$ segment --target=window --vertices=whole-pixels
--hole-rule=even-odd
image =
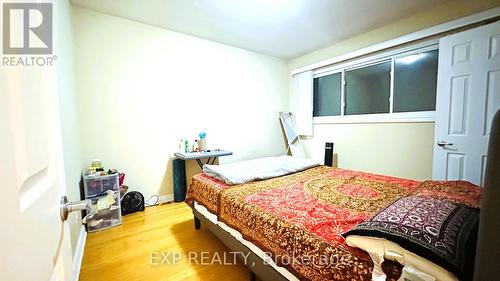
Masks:
[[[340,115],[341,111],[341,73],[337,73],[317,78],[314,78],[313,93],[313,116],[331,116]]]
[[[377,116],[372,115],[364,119],[367,120],[382,116],[387,119],[414,116],[429,118],[434,116],[436,97],[438,54],[437,45],[428,45],[419,49],[408,51],[394,51],[390,54],[384,54],[362,59],[357,62],[347,63],[341,66],[331,67],[332,70],[324,69],[315,72],[313,88],[313,117],[320,117],[335,116],[340,121],[350,116],[358,118],[370,114],[377,114]]]
[[[348,71],[345,72],[345,99],[346,103],[345,110],[345,115],[380,113],[389,113],[390,81],[391,61],[385,62]]]
[[[394,68],[395,72],[394,85],[394,112],[430,111],[435,111],[437,78],[438,56],[438,50],[431,51],[410,55],[395,59],[395,63]]]

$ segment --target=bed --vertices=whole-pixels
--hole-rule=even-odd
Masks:
[[[279,177],[236,185],[229,185],[220,180],[201,174],[195,175],[189,188],[186,201],[193,209],[197,228],[201,219],[211,225],[210,228],[220,235],[221,240],[226,240],[232,250],[237,245],[266,262],[254,264],[252,270],[263,280],[278,280],[278,276],[286,280],[371,280],[373,264],[371,257],[364,251],[347,245],[342,234],[371,217],[390,203],[400,198],[412,195],[429,195],[460,202],[472,207],[479,207],[480,189],[470,183],[462,181],[448,182],[430,181],[422,182],[323,166],[317,166],[303,171]],[[388,280],[397,280],[401,273],[402,266],[395,262],[385,261],[382,266]]]

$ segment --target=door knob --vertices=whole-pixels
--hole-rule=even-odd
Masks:
[[[438,146],[442,147],[450,145],[450,146],[454,144],[452,143],[450,143],[443,140],[438,140],[437,143]]]
[[[79,211],[86,210],[90,212],[83,218],[82,219],[82,223],[85,224],[90,220],[93,218],[96,213],[96,211],[92,208],[92,204],[90,200],[89,199],[85,200],[70,202],[68,200],[66,196],[62,196],[61,198],[60,207],[60,217],[63,222],[66,221],[69,214],[70,213],[74,211]]]

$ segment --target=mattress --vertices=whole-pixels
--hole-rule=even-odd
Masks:
[[[370,217],[376,212],[396,199],[421,192],[434,193],[440,196],[453,196],[453,189],[445,189],[442,184],[426,184],[416,181],[341,169],[319,166],[298,173],[271,179],[231,186],[202,174],[196,175],[188,191],[187,203],[194,207],[195,201],[204,206],[211,215],[211,221],[215,222],[243,243],[250,243],[256,249],[268,255],[279,268],[283,268],[298,279],[303,280],[371,280],[373,264],[369,255],[360,249],[349,247],[341,234]],[[401,272],[401,266],[393,262],[384,262],[383,267],[389,280],[397,280]],[[471,202],[476,202],[476,198],[472,196]]]
[[[227,184],[223,181],[210,176],[204,173],[200,173],[193,176],[191,185],[188,188],[185,201],[189,206],[194,207],[194,202],[195,200],[213,214],[218,215],[220,198],[223,191],[240,186],[246,186],[245,184],[235,185],[231,185]],[[298,173],[278,177],[281,178],[297,178],[297,175],[305,175],[306,170]],[[276,178],[270,179],[254,182],[259,182],[264,183],[273,182]],[[312,168],[308,170],[315,169]]]
[[[187,191],[186,198],[185,202],[192,207],[194,207],[194,200],[195,200],[206,208],[210,212],[213,214],[217,214],[221,192],[224,190],[234,187],[225,183],[222,181],[209,176],[203,173],[193,175],[192,182]]]

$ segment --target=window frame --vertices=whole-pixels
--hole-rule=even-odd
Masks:
[[[435,118],[435,111],[393,112],[394,104],[394,74],[395,60],[399,58],[428,51],[439,50],[438,40],[434,39],[404,47],[390,50],[384,52],[337,64],[317,69],[313,71],[313,79],[337,73],[341,73],[341,114],[337,116],[313,116],[313,124],[344,123],[365,123],[420,122],[434,122]],[[381,63],[381,62],[391,60],[390,81],[389,113],[362,114],[350,115],[345,115],[345,72]]]

